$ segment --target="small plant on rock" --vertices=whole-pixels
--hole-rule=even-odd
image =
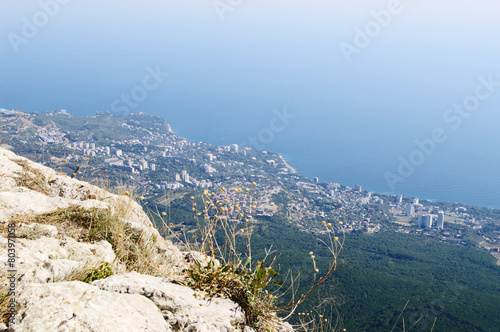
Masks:
[[[197,243],[188,245],[205,254],[208,262],[195,261],[195,267],[184,271],[187,277],[186,284],[211,296],[216,295],[222,295],[232,300],[239,305],[245,315],[245,325],[255,327],[263,331],[273,331],[278,320],[277,313],[285,311],[292,314],[297,307],[337,269],[341,259],[343,244],[335,234],[331,224],[324,225],[329,235],[329,243],[325,243],[330,251],[333,258],[327,272],[320,278],[314,255],[310,253],[313,264],[313,279],[306,292],[300,296],[296,296],[298,283],[301,270],[295,277],[291,277],[286,288],[284,282],[278,279],[280,271],[275,269],[276,263],[279,257],[279,252],[273,251],[266,252],[265,259],[253,262],[251,240],[254,223],[253,215],[258,205],[252,200],[255,183],[252,190],[237,188],[229,195],[225,188],[220,189],[219,193],[211,193],[206,190],[202,196],[202,205],[200,209],[192,196],[192,210],[197,223],[197,233],[194,238],[199,239]],[[285,305],[277,306],[277,300],[290,291],[292,300]],[[287,280],[290,273],[283,278]],[[247,250],[241,250],[242,246]]]

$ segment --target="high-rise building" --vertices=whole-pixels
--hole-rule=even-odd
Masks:
[[[152,171],[156,171],[156,165],[155,164],[151,164],[150,167]]]
[[[413,204],[419,204],[419,199],[418,198],[414,198],[413,200]]]
[[[319,178],[318,177],[314,177],[314,183],[317,184],[319,183]]]
[[[238,153],[239,149],[239,148],[238,144],[232,144],[230,147],[232,152]]]
[[[118,149],[116,151],[116,155],[118,156],[122,156],[122,150]]]
[[[422,216],[422,222],[424,227],[426,228],[430,228],[432,227],[433,219],[433,215],[429,215],[431,214]]]
[[[413,204],[408,204],[406,207],[406,216],[412,217],[414,215],[415,211]]]
[[[183,170],[181,176],[183,181],[185,182],[189,182],[190,178],[189,173],[188,175],[187,171]]]
[[[443,211],[439,211],[438,214],[437,223],[436,225],[437,229],[443,229],[444,227],[444,213]]]
[[[355,185],[354,191],[355,190],[357,192],[362,192],[362,187],[359,185]]]
[[[400,196],[397,196],[397,203],[400,204],[401,204],[403,200],[403,196],[402,195],[398,195]]]

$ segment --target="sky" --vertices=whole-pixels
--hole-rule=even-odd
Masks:
[[[500,19],[500,2],[491,0],[467,1],[392,0],[388,1],[208,0],[89,1],[55,0],[31,1],[0,1],[0,108],[40,111],[64,109],[79,115],[93,115],[97,111],[135,112],[142,111],[164,117],[182,137],[217,144],[246,143],[255,136],[261,148],[283,153],[310,177],[315,175],[352,185],[357,181],[380,191],[409,193],[426,174],[436,175],[436,167],[450,163],[461,165],[472,174],[475,168],[492,175],[500,158],[494,148],[499,141],[500,88],[489,96],[455,129],[444,118],[447,111],[475,92],[481,78],[500,81]],[[408,158],[416,148],[415,140],[425,140],[438,128],[444,129],[449,138],[410,176],[393,188],[386,179],[387,171],[399,175],[400,157]],[[267,135],[274,117],[285,110],[293,116],[283,129]],[[444,186],[459,179],[472,184],[476,178],[461,179],[457,173]],[[328,155],[324,162],[317,162],[321,152]],[[492,185],[500,184],[499,178],[491,178]]]

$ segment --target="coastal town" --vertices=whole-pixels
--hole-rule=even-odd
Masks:
[[[373,234],[383,231],[391,231],[426,237],[433,237],[452,244],[474,246],[487,250],[500,260],[500,211],[468,206],[455,203],[431,202],[416,198],[367,192],[359,185],[352,187],[303,177],[279,154],[231,144],[226,146],[215,146],[201,142],[192,142],[175,134],[169,124],[160,118],[142,113],[123,115],[101,112],[91,117],[80,117],[72,115],[64,110],[42,113],[33,113],[1,109],[0,117],[1,144],[24,156],[79,179],[110,188],[124,187],[132,189],[148,206],[158,206],[175,199],[198,195],[205,190],[217,193],[217,197],[232,202],[236,202],[239,188],[251,188],[252,199],[256,204],[252,214],[255,218],[281,216],[300,231],[321,234],[329,231],[323,226],[330,223],[337,232],[352,233],[360,232]],[[175,224],[183,220],[173,220]]]

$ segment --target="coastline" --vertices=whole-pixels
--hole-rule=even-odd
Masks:
[[[279,156],[284,164],[285,164],[285,166],[289,171],[290,173],[294,174],[298,173],[296,169],[294,168],[289,164],[288,163],[283,156],[284,155],[279,154]]]

